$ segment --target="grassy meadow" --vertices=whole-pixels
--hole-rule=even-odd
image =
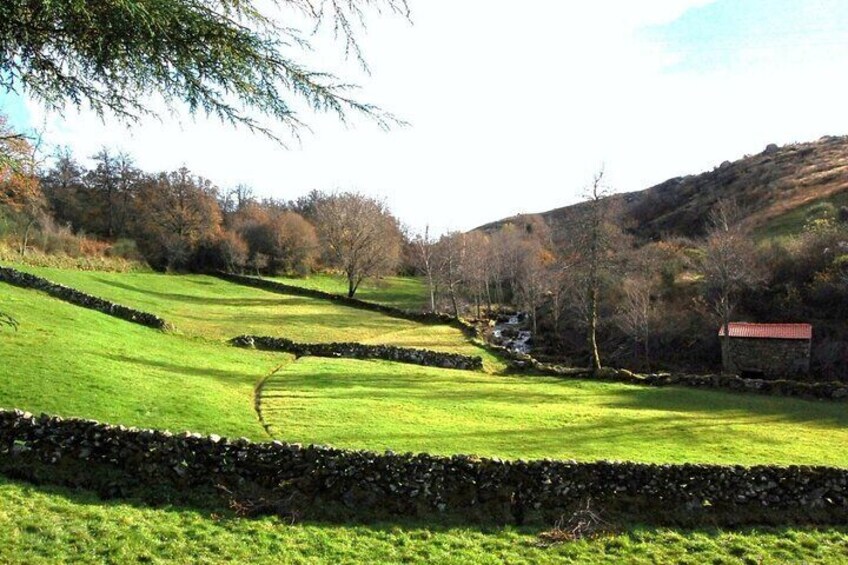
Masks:
[[[253,390],[256,382],[293,358],[286,355],[255,352],[249,354],[234,348],[161,332],[68,304],[34,291],[21,289],[0,283],[0,309],[14,316],[21,323],[17,331],[3,331],[0,336],[0,407],[96,419],[118,424],[196,431],[257,439],[267,438],[255,414]]]
[[[281,368],[264,384],[261,407],[266,421],[279,439],[372,450],[423,451],[442,454],[465,453],[514,459],[549,458],[589,460],[610,459],[659,463],[792,464],[818,464],[848,466],[848,452],[833,449],[833,445],[848,445],[848,412],[842,404],[679,388],[657,389],[627,385],[538,377],[493,375],[373,361],[341,359],[305,358]]]
[[[408,310],[417,311],[421,310],[428,305],[426,281],[419,277],[406,277],[393,276],[372,280],[365,280],[358,288],[355,297],[362,300]],[[306,277],[274,277],[273,279],[286,284],[346,296],[348,288],[346,278],[336,274],[316,274]]]
[[[802,233],[805,227],[811,220],[835,214],[840,207],[848,205],[848,191],[838,193],[825,198],[813,200],[772,218],[754,230],[753,235],[757,241],[784,240]]]
[[[79,271],[39,267],[15,266],[20,269],[119,303],[158,315],[174,325],[178,333],[220,341],[244,334],[284,337],[301,342],[356,342],[430,348],[436,350],[482,356],[492,365],[495,360],[486,351],[470,343],[458,329],[442,325],[427,325],[316,299],[280,294],[230,283],[214,277],[198,275],[166,275],[150,273],[120,273],[89,271]]]
[[[0,309],[21,321],[18,331],[0,330],[0,407],[95,419],[132,426],[188,430],[269,441],[255,410],[255,387],[266,378],[261,397],[262,414],[276,439],[343,447],[450,454],[458,452],[512,458],[620,459],[651,462],[802,463],[848,466],[848,453],[835,447],[848,443],[848,415],[843,404],[676,388],[655,389],[607,383],[437,369],[378,361],[306,358],[231,348],[222,340],[244,332],[283,336],[303,341],[364,340],[464,352],[481,351],[450,327],[421,325],[313,299],[273,294],[208,277],[70,271],[33,267],[36,274],[164,317],[178,326],[176,332],[160,332],[62,302],[41,293],[0,284]],[[541,549],[533,529],[464,527],[410,522],[364,525],[313,523],[288,524],[273,518],[243,519],[186,508],[151,508],[134,501],[103,501],[85,492],[25,484],[0,476],[0,563],[92,562],[157,562],[392,563],[418,561],[469,563],[621,563],[714,563],[848,562],[846,529],[786,529],[731,532],[634,528],[614,536]]]

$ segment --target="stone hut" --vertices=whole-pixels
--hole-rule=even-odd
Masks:
[[[737,373],[747,377],[770,378],[789,377],[807,374],[809,370],[812,338],[812,326],[808,324],[759,324],[743,322],[731,322],[729,326],[729,336],[730,354],[723,356],[730,361],[724,368],[727,372]],[[720,327],[718,334],[723,348],[727,346],[724,337],[724,328]]]

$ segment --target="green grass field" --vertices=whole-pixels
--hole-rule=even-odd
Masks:
[[[263,415],[280,439],[375,450],[420,451],[443,454],[462,453],[509,458],[611,459],[661,463],[665,462],[819,464],[848,466],[848,451],[832,449],[834,445],[848,445],[848,412],[842,404],[791,400],[783,398],[675,388],[655,389],[624,385],[520,376],[509,377],[396,364],[386,362],[305,358],[282,368],[269,379],[263,391]]]
[[[426,524],[341,525],[308,523],[292,525],[274,518],[238,519],[228,515],[212,515],[185,508],[151,509],[125,502],[105,502],[87,494],[58,488],[30,486],[0,478],[0,563],[31,565],[56,562],[111,563],[395,563],[421,562],[470,564],[603,563],[677,563],[686,564],[721,563],[725,564],[777,563],[834,564],[848,562],[848,529],[780,529],[727,532],[712,530],[681,532],[665,529],[637,529],[615,536],[590,541],[584,540],[547,548],[537,547],[536,532],[528,529],[443,527]]]
[[[493,367],[497,367],[495,359],[484,350],[470,343],[458,329],[442,325],[426,325],[325,301],[302,297],[279,294],[226,282],[213,277],[196,275],[165,275],[149,273],[116,273],[67,270],[16,265],[15,267],[109,300],[158,315],[174,325],[179,333],[217,340],[224,340],[243,334],[278,336],[302,342],[348,341],[416,347],[481,356]]]
[[[20,321],[19,330],[0,332],[0,407],[96,419],[118,424],[196,431],[257,439],[267,438],[255,414],[253,390],[256,382],[279,366],[292,360],[288,355],[244,351],[200,340],[160,332],[50,298],[38,292],[16,288],[0,283],[0,308]]]
[[[407,310],[418,311],[427,306],[427,288],[424,280],[418,277],[384,277],[377,279],[366,279],[357,290],[355,297],[359,299]],[[322,274],[315,274],[308,277],[297,278],[287,277],[274,277],[274,280],[295,286],[346,296],[348,288],[346,278],[340,275]]]
[[[655,389],[623,385],[434,369],[384,362],[306,358],[237,349],[221,342],[231,334],[283,328],[294,338],[335,336],[350,331],[369,339],[461,350],[472,346],[450,328],[419,325],[314,300],[271,294],[205,277],[90,273],[37,269],[43,276],[159,314],[179,325],[180,332],[159,332],[65,303],[38,292],[0,284],[0,309],[21,321],[19,331],[0,330],[0,406],[96,419],[113,423],[270,440],[254,408],[254,386],[269,375],[262,399],[262,411],[276,437],[290,441],[325,443],[343,447],[489,455],[511,458],[625,459],[657,462],[812,463],[848,466],[848,453],[835,447],[848,443],[848,415],[843,404],[673,388]],[[0,478],[0,562],[29,563],[64,561],[218,562],[249,561],[304,563],[442,561],[466,563],[609,562],[832,563],[848,560],[845,529],[725,532],[637,529],[611,538],[544,549],[535,546],[535,530],[462,528],[406,522],[366,526],[308,523],[291,526],[274,519],[237,519],[227,515],[216,517],[186,508],[151,509],[139,504],[100,501],[89,494],[23,484]]]

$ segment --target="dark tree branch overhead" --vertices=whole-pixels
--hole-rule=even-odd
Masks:
[[[294,134],[305,125],[295,109],[299,102],[314,111],[334,113],[345,122],[349,114],[362,114],[384,128],[399,122],[393,115],[349,95],[353,87],[330,74],[306,68],[295,59],[309,48],[308,37],[295,28],[283,26],[252,0],[13,0],[0,3],[0,86],[10,91],[21,89],[51,109],[61,109],[67,101],[77,107],[87,105],[101,116],[110,113],[130,123],[157,114],[142,100],[148,95],[160,95],[172,109],[177,101],[186,104],[192,115],[199,111],[234,125],[240,124],[278,140],[273,128],[257,117],[257,113],[287,126]],[[327,21],[344,45],[345,53],[354,56],[367,69],[356,33],[365,26],[366,12],[388,11],[408,16],[407,0],[277,0],[268,6],[298,11],[317,27]]]

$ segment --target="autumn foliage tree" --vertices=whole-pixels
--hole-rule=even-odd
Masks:
[[[189,266],[193,253],[202,242],[214,241],[219,237],[222,222],[215,189],[208,180],[193,175],[184,167],[171,173],[162,173],[143,184],[136,200],[136,231],[139,235],[141,247],[152,266],[161,269],[183,269]]]
[[[3,156],[0,166],[0,212],[6,225],[11,229],[17,239],[19,252],[22,257],[26,253],[32,231],[45,217],[46,201],[42,192],[37,172],[34,149],[25,137],[16,134],[7,127],[5,121],[0,118],[0,152]]]

